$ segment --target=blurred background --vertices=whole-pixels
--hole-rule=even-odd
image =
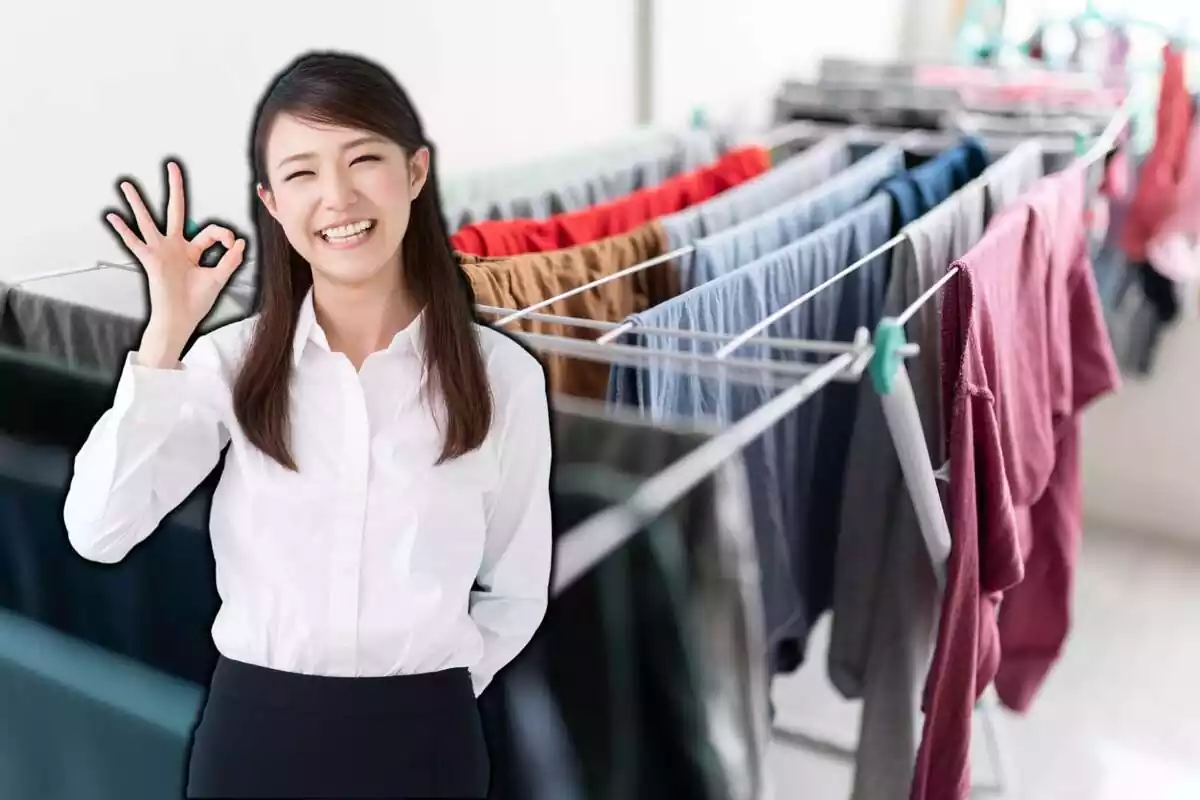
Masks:
[[[6,484],[0,504],[0,776],[4,800],[169,797],[204,684],[206,626],[172,632],[171,619],[202,621],[212,610],[209,594],[181,602],[174,576],[194,562],[161,546],[123,572],[71,559],[53,502],[70,464],[61,457],[111,401],[112,364],[135,340],[146,307],[136,275],[114,277],[128,259],[100,217],[117,202],[117,178],[136,177],[154,204],[165,202],[162,159],[173,154],[186,164],[192,220],[222,219],[250,232],[249,126],[262,88],[284,65],[305,50],[347,50],[378,60],[396,75],[415,101],[440,157],[443,204],[452,230],[492,217],[522,180],[553,185],[557,170],[577,177],[585,155],[634,148],[635,135],[709,135],[714,158],[736,146],[785,144],[802,153],[823,137],[853,125],[873,131],[967,134],[1042,142],[1048,153],[1080,154],[1120,114],[1133,198],[1142,167],[1159,142],[1166,52],[1181,54],[1186,90],[1200,92],[1200,8],[1189,0],[851,0],[820,4],[774,0],[543,0],[316,3],[212,2],[188,9],[142,0],[98,3],[49,0],[7,12],[0,33],[0,151],[5,157],[0,213],[10,232],[0,265],[0,343],[9,355],[0,377],[0,458]],[[1123,385],[1084,413],[1082,447],[1083,545],[1069,588],[1073,612],[1065,647],[1030,708],[1016,714],[985,698],[975,716],[970,759],[976,796],[1068,800],[1200,798],[1200,501],[1199,224],[1177,241],[1186,269],[1167,282],[1176,313],[1163,316],[1115,242],[1113,200],[1095,239],[1096,276]],[[763,785],[741,796],[789,798],[907,797],[907,782],[874,789],[856,782],[862,703],[839,694],[826,673],[831,614],[814,621],[803,666],[770,682],[774,734],[761,753]],[[250,264],[215,312],[211,324],[245,314],[255,279]],[[185,607],[145,628],[122,627],[166,596]],[[203,531],[205,506],[184,508],[172,523]],[[19,506],[36,471],[47,493],[39,506]],[[39,437],[57,449],[49,456],[25,446]],[[962,74],[921,71],[931,67],[970,67]],[[191,580],[211,583],[211,562]],[[95,379],[83,388],[71,381],[85,371]],[[553,204],[542,216],[579,209]],[[676,172],[702,167],[683,158]]]

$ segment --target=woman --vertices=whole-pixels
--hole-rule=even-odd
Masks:
[[[257,315],[201,336],[179,363],[180,353],[242,259],[245,244],[226,228],[211,225],[191,241],[184,240],[184,187],[179,166],[168,163],[169,200],[162,234],[133,186],[122,184],[136,227],[112,213],[107,219],[147,272],[152,312],[139,347],[127,360],[111,407],[78,455],[64,513],[72,545],[83,557],[100,562],[118,562],[197,486],[228,448],[209,524],[222,605],[211,631],[220,656],[191,748],[188,797],[483,797],[490,770],[475,697],[528,642],[546,612],[551,550],[549,418],[543,369],[536,359],[504,335],[475,323],[470,292],[453,256],[438,203],[432,147],[405,92],[380,68],[356,57],[324,54],[302,57],[276,80],[259,109],[252,144],[260,281]],[[228,249],[214,268],[199,266],[200,254],[218,241]]]

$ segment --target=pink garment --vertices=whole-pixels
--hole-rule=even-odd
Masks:
[[[1046,365],[1050,393],[1036,413],[1048,414],[1054,433],[1053,470],[1039,492],[1035,484],[1029,488],[1037,497],[1022,517],[1021,548],[1024,559],[1024,579],[1006,593],[998,618],[1002,658],[995,685],[1002,702],[1013,710],[1026,711],[1060,653],[1069,630],[1074,568],[1082,535],[1082,504],[1079,455],[1080,414],[1093,400],[1118,388],[1120,381],[1088,252],[1084,211],[1087,205],[1086,170],[1079,164],[1041,181],[1025,197],[1048,238],[1047,295],[1048,361]],[[1014,502],[1023,505],[1016,492]]]
[[[1061,648],[1082,512],[1079,495],[1078,412],[1094,397],[1116,385],[1116,370],[1085,245],[1085,169],[1077,165],[1044,179],[992,221],[982,240],[956,263],[960,275],[948,284],[942,306],[942,377],[951,473],[947,508],[952,540],[936,646],[924,693],[925,722],[911,793],[913,800],[958,800],[969,795],[969,759],[973,707],[984,690],[1000,673],[1002,700],[1017,707],[1026,704]]]
[[[1123,101],[1126,91],[1123,85],[1088,86],[1080,84],[1077,77],[1057,70],[1028,68],[1019,75],[1003,76],[992,67],[961,65],[922,65],[914,68],[913,77],[915,83],[926,86],[950,87],[956,89],[967,105],[981,105],[1015,103],[1033,103],[1056,107],[1083,106],[1089,108],[1109,106],[1115,111]]]
[[[1132,203],[1127,214],[1122,240],[1123,248],[1131,260],[1137,262],[1146,261],[1146,246],[1173,212],[1177,192],[1183,172],[1192,120],[1192,102],[1185,83],[1183,54],[1168,44],[1164,48],[1164,65],[1157,116],[1157,127],[1155,143],[1141,167]]]

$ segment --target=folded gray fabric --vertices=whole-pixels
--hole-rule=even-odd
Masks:
[[[116,375],[129,352],[136,349],[148,317],[149,308],[145,278],[141,272],[115,267],[102,268],[29,280],[9,289],[5,298],[3,323],[0,327],[0,342],[53,358],[66,365]],[[201,327],[202,332],[245,316],[249,307],[249,293],[242,289],[227,289]]]

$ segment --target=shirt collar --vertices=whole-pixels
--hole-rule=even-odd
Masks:
[[[311,341],[327,351],[331,349],[325,334],[316,318],[313,300],[313,290],[310,288],[300,306],[293,343],[293,365],[298,366],[307,344]],[[388,353],[409,353],[417,355],[419,359],[424,359],[423,332],[423,317],[426,310],[422,309],[408,326],[398,332],[393,338],[387,349]]]

